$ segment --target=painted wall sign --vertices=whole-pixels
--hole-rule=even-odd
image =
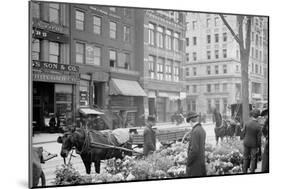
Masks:
[[[75,75],[66,75],[60,74],[62,75],[57,74],[53,74],[39,73],[34,73],[33,71],[33,80],[36,81],[52,82],[65,83],[73,83],[73,84],[77,83],[77,76]]]
[[[59,71],[66,72],[64,71],[75,73],[79,73],[79,66],[68,65],[66,64],[61,64],[46,62],[37,61],[33,61],[32,64],[33,69],[40,69],[38,70],[45,69],[57,71]]]
[[[61,42],[63,43],[67,43],[69,39],[69,37],[63,34],[60,34],[52,32],[49,31],[36,28],[35,27],[32,31],[32,36],[35,38],[43,39],[47,39],[51,41]]]

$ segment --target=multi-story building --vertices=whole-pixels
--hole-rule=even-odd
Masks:
[[[80,80],[79,85],[76,90],[77,97],[76,100],[76,109],[83,106],[96,105],[105,110],[110,110],[110,112],[119,116],[125,116],[130,124],[137,125],[140,123],[139,119],[140,115],[139,104],[142,104],[142,98],[146,95],[139,83],[140,74],[135,57],[135,17],[134,10],[125,8],[76,4],[72,4],[70,8],[70,45],[71,63],[75,65],[79,66]]]
[[[268,48],[268,40],[269,42],[268,35],[269,37],[268,28],[268,19],[266,18],[264,18],[264,22],[263,33],[264,34],[263,39],[263,51],[264,57],[263,55],[264,61],[264,93],[264,100],[268,101],[268,79],[269,75],[268,74],[269,66]]]
[[[137,38],[136,43],[136,53],[137,61],[141,71],[141,81],[144,89],[147,95],[144,100],[143,107],[144,115],[156,115],[158,122],[165,122],[170,121],[171,115],[180,109],[181,103],[180,98],[186,95],[182,95],[181,71],[181,67],[184,60],[183,42],[184,38],[184,24],[183,20],[184,18],[182,13],[170,11],[144,10],[138,9],[136,12],[136,36]]]
[[[187,111],[196,111],[205,114],[210,114],[213,106],[225,115],[228,113],[228,104],[237,103],[241,102],[241,70],[239,46],[227,28],[223,23],[218,14],[192,13],[186,13],[186,41],[185,45],[186,59],[184,64],[187,99]],[[249,94],[250,104],[263,99],[263,83],[264,78],[263,63],[263,21],[258,17],[254,17],[252,22],[251,45],[251,50],[249,62]],[[230,15],[225,15],[226,19],[232,28],[237,32],[237,23],[236,16]]]
[[[77,83],[77,78],[79,71],[78,67],[70,64],[69,51],[70,46],[69,43],[69,6],[66,4],[53,3],[35,2],[30,2],[30,21],[32,33],[31,42],[32,77],[32,94],[33,103],[32,116],[35,129],[44,130],[49,124],[48,122],[50,115],[56,113],[63,114],[68,118],[72,118],[74,114],[74,100],[75,94],[74,90]]]

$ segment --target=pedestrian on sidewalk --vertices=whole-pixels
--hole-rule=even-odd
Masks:
[[[243,165],[243,173],[247,173],[248,169],[250,170],[250,173],[254,173],[256,168],[257,168],[257,164],[260,152],[261,142],[261,125],[259,124],[257,119],[260,115],[259,110],[255,109],[250,112],[250,120],[245,124],[244,133],[244,139],[243,143],[244,147],[243,160],[244,158]]]
[[[269,130],[268,113],[268,109],[264,110],[261,114],[261,116],[264,116],[265,120],[264,125],[262,129],[263,136],[265,137],[265,144],[263,153],[262,158],[262,172],[269,172]]]
[[[146,126],[144,130],[144,141],[143,154],[146,156],[151,153],[155,151],[156,143],[156,136],[155,132],[152,128],[152,126],[156,126],[155,125],[156,120],[154,116],[149,115],[148,117]]]
[[[205,149],[206,133],[204,129],[200,123],[199,122],[199,116],[197,113],[193,112],[189,112],[186,119],[187,122],[190,122],[191,126],[192,126],[191,135],[190,141],[188,149],[188,156],[186,169],[186,173],[188,177],[201,176],[206,176],[205,157]]]

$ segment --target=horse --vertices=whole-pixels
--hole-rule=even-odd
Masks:
[[[119,149],[104,147],[106,146],[91,145],[91,138],[90,134],[94,134],[91,136],[94,137],[94,141],[106,145],[112,145],[112,144],[106,135],[98,131],[94,130],[89,131],[81,128],[77,128],[74,130],[66,132],[63,136],[58,137],[57,142],[62,144],[60,155],[65,159],[68,155],[71,150],[75,147],[76,153],[81,155],[80,156],[86,169],[86,173],[89,174],[91,173],[91,165],[94,161],[95,171],[96,173],[100,173],[100,165],[102,160],[110,159],[114,157],[117,159],[122,159],[126,155],[132,155],[129,153],[124,153],[124,151]],[[130,142],[126,142],[123,146],[128,148]]]

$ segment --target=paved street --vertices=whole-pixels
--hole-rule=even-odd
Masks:
[[[41,134],[39,135],[34,135],[33,140],[34,146],[42,146],[45,150],[49,152],[58,154],[58,156],[48,161],[44,164],[42,164],[46,177],[46,181],[47,185],[53,185],[52,182],[54,180],[55,176],[55,172],[56,168],[63,164],[63,160],[60,156],[60,151],[61,145],[56,142],[57,137],[62,134]],[[206,143],[209,143],[215,145],[214,126],[214,124],[210,123],[205,123],[207,124],[203,124],[203,126],[206,132]],[[74,156],[71,161],[76,169],[82,174],[86,174],[84,166],[81,159],[79,155],[75,154],[75,152],[74,151]],[[160,125],[156,127],[160,127],[167,128],[172,126],[172,125]],[[173,125],[174,127],[181,127],[184,125],[181,125],[177,126]],[[92,172],[94,172],[94,167],[92,164]],[[259,171],[260,169],[260,164],[259,162],[258,169]]]

